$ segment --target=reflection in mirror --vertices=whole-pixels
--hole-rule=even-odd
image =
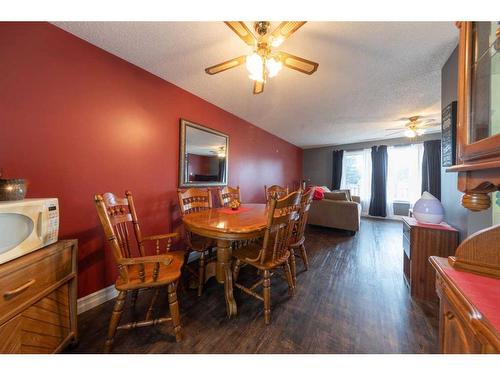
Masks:
[[[185,120],[181,120],[180,169],[180,187],[197,186],[221,186],[227,184],[228,136],[224,134],[197,124],[192,123]]]
[[[470,127],[471,143],[488,137],[500,133],[500,26],[499,22],[474,22],[472,30],[472,51],[473,51],[471,71],[471,94],[470,98],[471,110]]]

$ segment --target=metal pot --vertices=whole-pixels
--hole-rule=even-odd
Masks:
[[[0,179],[0,201],[4,201],[21,200],[25,198],[27,190],[26,188],[26,184],[24,179]]]

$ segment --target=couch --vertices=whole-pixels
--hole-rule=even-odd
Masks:
[[[359,230],[360,224],[361,210],[360,197],[356,196],[351,197],[352,200],[336,200],[328,199],[328,193],[325,198],[321,200],[313,200],[309,211],[308,224],[340,229],[347,230],[353,235]]]

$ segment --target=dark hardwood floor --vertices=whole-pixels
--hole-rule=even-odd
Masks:
[[[310,271],[302,272],[302,262],[298,260],[297,290],[294,297],[288,298],[286,281],[274,276],[271,285],[271,324],[265,327],[261,302],[235,290],[235,295],[238,305],[238,317],[226,319],[223,287],[211,279],[207,285],[202,297],[196,297],[196,290],[188,290],[180,295],[184,340],[180,343],[175,342],[170,324],[117,332],[114,353],[435,353],[437,349],[437,307],[419,304],[410,298],[402,273],[402,224],[390,221],[363,219],[360,231],[352,238],[342,231],[317,227],[308,227],[306,245],[310,260]],[[101,353],[114,300],[79,315],[79,344],[66,352],[73,353]],[[255,277],[255,270],[248,267],[241,270],[240,280],[249,284]],[[143,314],[149,301],[148,295],[140,295],[136,311]],[[164,292],[155,312],[162,314],[167,311],[167,298]],[[122,322],[133,313],[127,304]]]

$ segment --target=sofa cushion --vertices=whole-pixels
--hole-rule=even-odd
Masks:
[[[348,201],[347,195],[346,192],[341,192],[338,191],[334,192],[328,192],[324,193],[324,198],[326,199],[338,201]]]
[[[337,189],[339,190],[335,190],[331,191],[334,192],[338,193],[341,192],[345,193],[348,201],[352,201],[351,193],[349,189]]]

